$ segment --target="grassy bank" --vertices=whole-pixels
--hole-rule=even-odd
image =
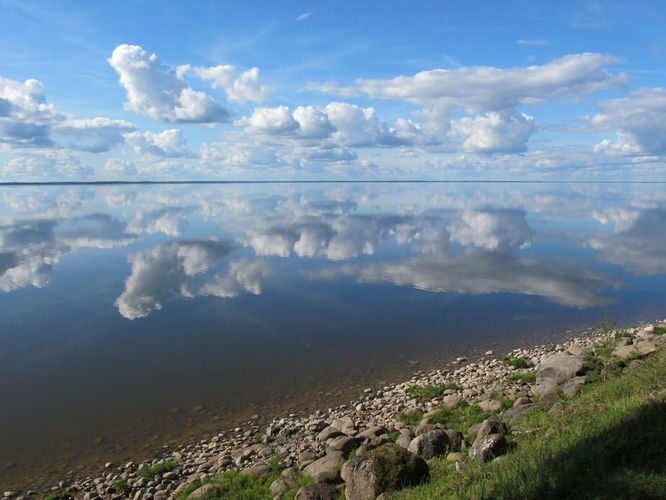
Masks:
[[[634,362],[620,372],[583,387],[582,394],[563,403],[563,408],[550,413],[541,409],[530,410],[513,428],[513,450],[506,455],[486,464],[469,463],[458,472],[450,462],[441,459],[433,465],[431,483],[403,491],[395,496],[400,499],[472,498],[666,498],[666,348],[643,360]]]

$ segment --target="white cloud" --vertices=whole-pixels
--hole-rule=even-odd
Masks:
[[[298,131],[299,136],[307,138],[327,138],[335,129],[328,118],[327,114],[311,106],[298,106],[293,113],[293,118],[299,124]]]
[[[89,119],[68,119],[58,123],[53,129],[55,133],[71,137],[80,141],[70,145],[71,147],[85,151],[94,153],[105,152],[124,141],[124,134],[136,130],[134,125],[124,120],[120,120],[100,117]]]
[[[597,151],[614,153],[666,155],[666,88],[641,88],[630,92],[627,97],[609,100],[601,103],[602,112],[592,117],[591,121],[596,127],[605,128],[612,128],[617,130],[617,141],[604,140],[595,147]]]
[[[0,178],[7,180],[23,179],[24,180],[54,180],[61,177],[80,178],[87,177],[94,172],[90,167],[83,165],[78,157],[72,155],[66,151],[62,150],[45,150],[38,153],[25,153],[13,158],[8,159],[5,163],[0,165]]]
[[[288,133],[296,130],[299,126],[298,122],[293,118],[292,114],[287,106],[282,105],[275,107],[265,107],[255,108],[251,116],[243,118],[235,123],[245,127],[246,132],[251,133],[261,133],[275,135]]]
[[[372,98],[405,100],[422,104],[461,107],[477,113],[512,108],[522,104],[535,104],[554,97],[593,92],[624,83],[628,77],[623,74],[612,74],[604,68],[619,61],[614,57],[592,53],[566,55],[541,66],[518,67],[506,69],[486,66],[464,67],[453,69],[435,69],[418,73],[412,76],[399,76],[388,80],[372,79],[359,79],[351,87],[343,87],[310,85],[310,87],[331,93],[340,93],[348,95],[362,95]]]
[[[186,142],[180,129],[168,129],[158,133],[134,131],[124,134],[124,138],[127,144],[132,147],[136,155],[146,155],[158,157],[185,157],[192,156],[192,152],[187,149]]]
[[[15,147],[39,147],[52,146],[53,143],[49,135],[49,128],[52,123],[63,118],[57,114],[53,105],[46,102],[43,85],[39,80],[29,79],[24,82],[20,82],[0,77],[0,143],[5,143]]]
[[[259,78],[260,70],[256,67],[251,68],[241,73],[237,76],[235,67],[231,65],[220,65],[211,67],[196,67],[191,70],[202,79],[212,81],[213,88],[219,88],[224,90],[229,100],[235,102],[262,102],[266,100],[270,97],[270,91],[267,86],[263,85],[259,82]],[[181,70],[181,75],[185,73]]]
[[[127,92],[127,107],[131,110],[158,120],[175,123],[211,123],[228,121],[229,113],[225,108],[209,95],[185,85],[180,75],[174,70],[162,64],[155,54],[149,53],[139,46],[122,44],[115,48],[109,60],[110,65],[117,71],[120,77],[120,82]]]
[[[132,175],[137,173],[137,169],[134,163],[125,160],[111,159],[106,161],[103,167],[103,170],[111,174],[120,175]]]
[[[452,122],[453,134],[460,136],[463,150],[471,152],[492,153],[512,153],[523,152],[527,150],[527,143],[530,137],[538,128],[533,117],[522,113],[502,112],[490,112],[476,117],[465,117]]]
[[[297,21],[303,21],[311,17],[313,13],[309,12],[305,12],[297,17],[296,20]]]
[[[518,39],[516,42],[517,45],[534,46],[549,46],[550,44],[551,43],[546,40],[540,39]]]

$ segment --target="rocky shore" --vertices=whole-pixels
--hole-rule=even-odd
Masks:
[[[271,476],[270,491],[275,498],[334,499],[342,492],[347,499],[387,498],[391,491],[428,480],[430,459],[443,458],[461,468],[469,460],[490,461],[507,452],[511,446],[512,424],[531,408],[538,407],[558,412],[564,399],[573,398],[587,384],[603,379],[614,366],[630,363],[654,352],[666,342],[666,323],[653,323],[619,330],[606,326],[559,344],[549,344],[527,349],[516,349],[498,356],[490,350],[478,359],[457,358],[446,367],[428,372],[419,372],[404,382],[383,387],[365,389],[361,397],[349,404],[304,416],[293,414],[260,425],[258,418],[194,444],[175,447],[144,463],[108,464],[99,476],[61,482],[46,492],[33,490],[3,493],[5,498],[28,498],[135,499],[208,498],[220,493],[220,486],[209,479],[236,469],[242,476],[257,478]]]

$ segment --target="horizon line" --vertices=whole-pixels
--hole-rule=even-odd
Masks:
[[[526,183],[573,184],[643,184],[653,183],[664,184],[666,180],[504,180],[482,179],[477,180],[467,179],[456,180],[446,179],[438,180],[416,179],[399,180],[395,179],[343,180],[319,180],[314,179],[310,180],[124,180],[90,181],[0,181],[0,186],[31,186],[90,185],[145,185],[202,184],[300,184],[315,183],[319,184],[348,183],[457,183],[498,183],[517,184]]]

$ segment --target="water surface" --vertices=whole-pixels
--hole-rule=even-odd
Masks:
[[[332,406],[354,396],[367,385],[397,380],[414,371],[478,349],[499,348],[561,336],[566,330],[594,325],[606,310],[619,322],[663,317],[666,310],[666,189],[661,184],[551,184],[342,183],[327,184],[47,186],[0,187],[0,485],[9,488],[56,478],[70,471],[83,471],[107,461],[146,456],[165,444],[194,437],[251,416]]]

